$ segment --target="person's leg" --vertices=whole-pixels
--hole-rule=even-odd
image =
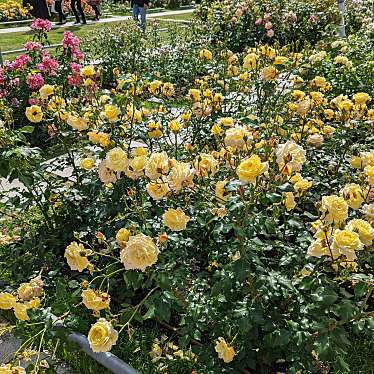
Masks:
[[[145,32],[146,26],[146,8],[144,7],[140,7],[140,26],[142,31]]]
[[[76,0],[77,2],[77,8],[80,14],[82,19],[82,23],[85,24],[86,24],[86,20],[84,12],[82,8],[81,0]]]
[[[76,8],[76,4],[77,0],[71,0],[70,5],[74,15],[76,19],[76,23],[80,23],[80,19]]]
[[[101,15],[97,5],[91,5],[95,13],[95,19],[98,20],[99,20],[100,15]]]
[[[62,9],[62,1],[55,1],[55,9],[58,14],[59,19],[59,23],[61,24],[65,21],[65,17],[63,12]]]
[[[133,18],[135,22],[139,23],[139,7],[136,3],[135,5],[134,3],[132,11],[133,15]]]

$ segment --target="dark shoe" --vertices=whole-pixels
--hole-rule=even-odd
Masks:
[[[84,21],[80,24],[85,25],[88,23],[85,21]]]
[[[82,23],[79,21],[75,21],[73,25],[78,25]]]

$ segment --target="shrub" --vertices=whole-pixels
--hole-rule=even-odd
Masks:
[[[322,1],[316,0],[301,1],[297,0],[287,1],[241,1],[232,0],[224,2],[216,1],[203,1],[195,13],[206,23],[207,30],[210,30],[213,41],[224,43],[226,46],[235,51],[242,51],[248,46],[253,46],[259,43],[278,43],[282,45],[293,44],[295,49],[300,49],[307,43],[314,44],[334,31],[339,18],[338,11],[335,0]]]

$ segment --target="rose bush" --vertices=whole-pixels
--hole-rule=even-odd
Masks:
[[[182,81],[167,70],[172,54],[165,61],[163,70],[134,69],[113,62],[115,84],[108,90],[102,85],[105,68],[86,61],[75,67],[74,87],[67,86],[65,80],[46,83],[32,93],[33,103],[25,101],[24,114],[41,129],[53,128],[55,148],[63,151],[57,161],[46,163],[44,153],[17,173],[26,186],[16,197],[5,194],[0,208],[6,213],[21,211],[23,216],[32,213],[29,222],[21,222],[15,233],[6,237],[1,245],[1,263],[6,263],[8,276],[0,294],[0,307],[9,320],[16,318],[19,331],[30,337],[29,348],[41,347],[55,339],[56,318],[69,328],[86,334],[93,351],[116,351],[124,334],[130,341],[139,329],[152,325],[161,335],[148,347],[154,371],[163,369],[172,356],[182,364],[180,372],[233,373],[248,369],[260,374],[281,371],[308,373],[325,364],[347,371],[346,348],[353,334],[372,334],[374,327],[373,303],[374,171],[373,96],[368,83],[354,83],[336,73],[337,69],[354,69],[369,83],[373,76],[370,54],[360,53],[353,59],[354,50],[365,41],[366,35],[321,49],[296,53],[292,46],[280,49],[267,45],[249,47],[242,53],[235,53],[222,46],[207,44],[205,38],[181,47],[186,49]],[[12,128],[12,104],[4,100],[4,126]],[[161,336],[165,332],[179,337],[178,346]],[[61,72],[71,72],[70,60],[61,63]],[[7,149],[14,149],[20,140],[6,140]],[[37,367],[42,370],[40,352],[35,352]]]

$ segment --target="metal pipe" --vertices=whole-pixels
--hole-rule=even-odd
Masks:
[[[87,337],[79,333],[73,332],[66,335],[68,341],[77,344],[81,349],[83,351],[97,362],[114,373],[117,374],[140,374],[139,372],[110,352],[93,352],[88,341]],[[66,328],[61,320],[59,320],[54,316],[54,321],[53,325],[55,330],[61,330],[65,331]],[[55,335],[56,331],[51,334]]]
[[[67,340],[76,343],[83,351],[103,366],[111,371],[116,374],[138,374],[140,373],[113,354],[109,352],[103,352],[97,353],[92,351],[87,338],[83,335],[75,332],[68,335]]]

